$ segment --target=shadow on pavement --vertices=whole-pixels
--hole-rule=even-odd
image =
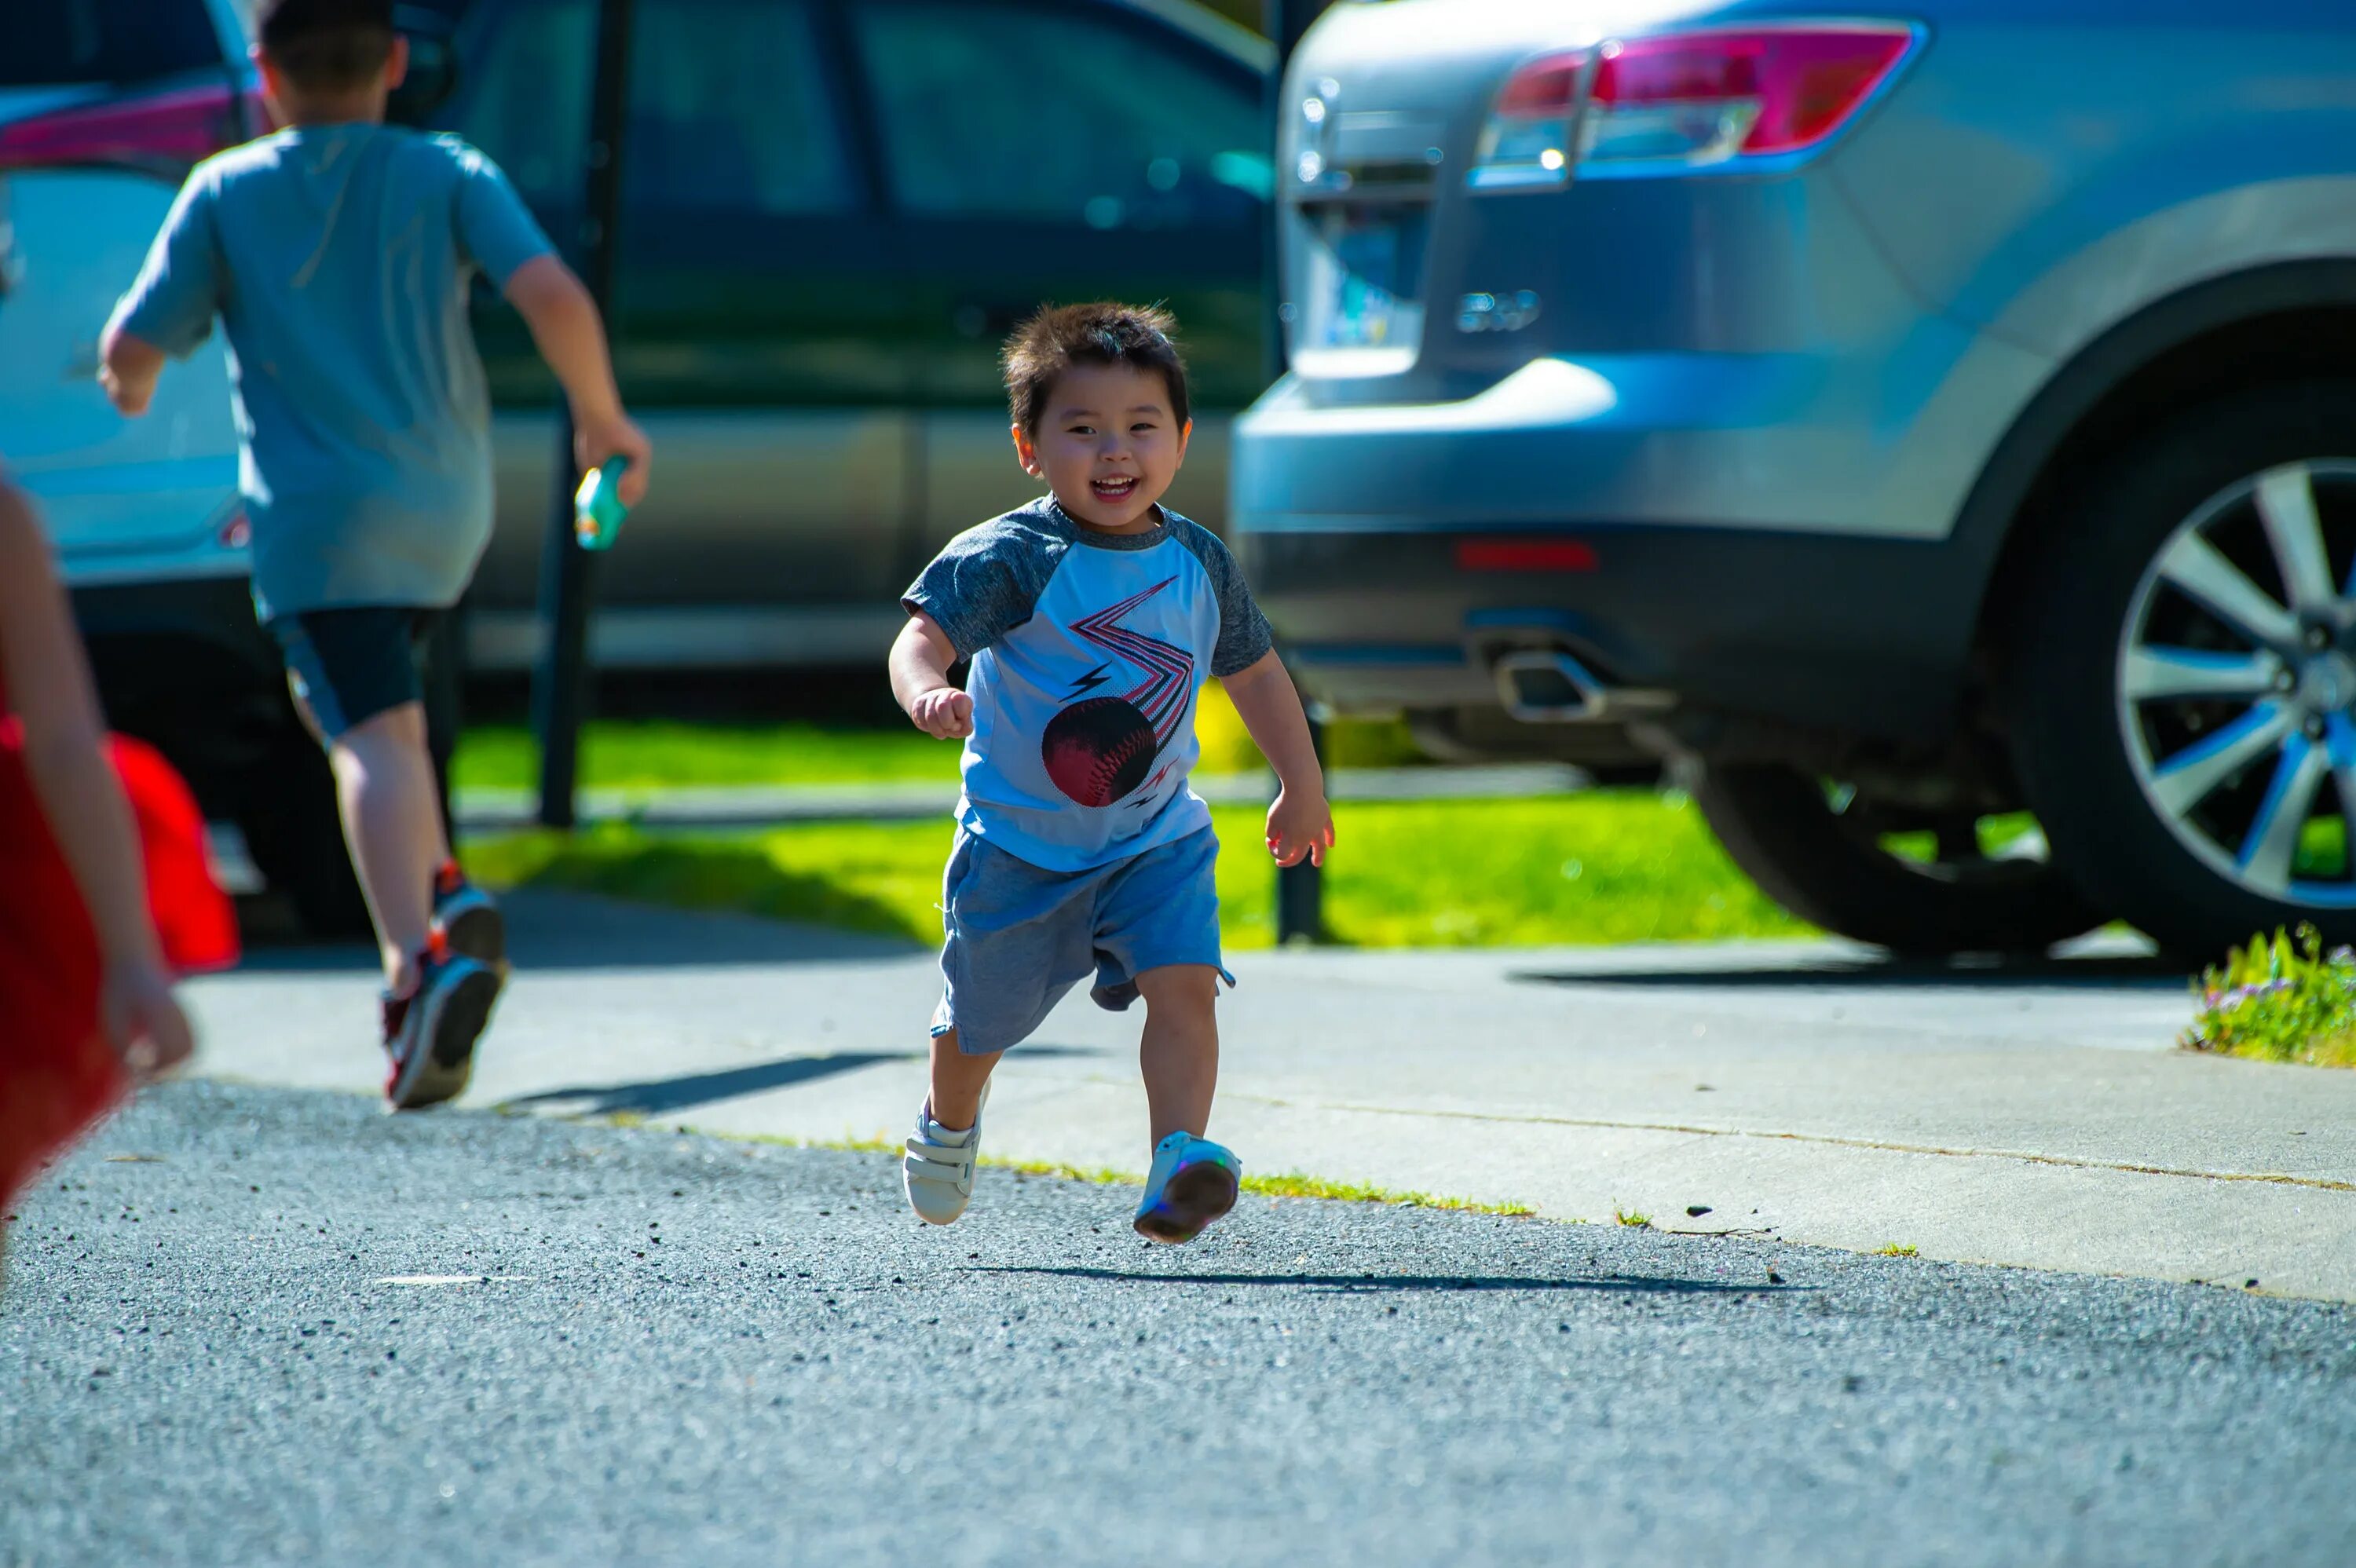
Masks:
[[[1916,960],[1806,961],[1794,964],[1745,966],[1514,971],[1510,976],[1515,982],[1583,987],[1679,989],[1882,988],[2018,988],[2023,987],[2181,991],[2192,975],[2187,967],[2160,956],[2101,956],[1943,962]]]
[[[766,919],[670,909],[584,894],[526,889],[502,895],[499,902],[509,921],[509,957],[519,970],[539,971],[897,961],[923,953],[923,947],[893,939]],[[313,973],[375,969],[378,959],[371,944],[272,943],[266,937],[250,945],[240,968],[253,972]]]
[[[596,1115],[627,1112],[655,1116],[775,1089],[815,1082],[879,1063],[921,1060],[916,1052],[846,1052],[822,1056],[792,1057],[742,1068],[641,1083],[597,1087],[568,1087],[502,1101],[500,1108],[536,1108],[562,1104],[573,1114]]]
[[[1717,1283],[1658,1277],[1617,1275],[1581,1279],[1558,1279],[1505,1276],[1279,1274],[1143,1273],[1083,1266],[986,1265],[966,1271],[1030,1275],[1122,1283],[1247,1286],[1274,1285],[1305,1287],[1331,1294],[1376,1294],[1398,1291],[1462,1293],[1526,1291],[1612,1291],[1683,1295],[1782,1295],[1808,1287],[1787,1285]]]
[[[818,1056],[794,1056],[744,1067],[626,1084],[567,1087],[501,1101],[500,1109],[533,1109],[561,1105],[571,1115],[595,1115],[620,1114],[661,1115],[780,1088],[808,1083],[885,1062],[913,1062],[926,1060],[923,1051],[844,1052]],[[1023,1056],[1094,1056],[1101,1053],[1080,1047],[1025,1046]]]

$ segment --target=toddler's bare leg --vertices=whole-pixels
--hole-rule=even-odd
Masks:
[[[933,1039],[931,1058],[930,1114],[935,1122],[952,1132],[960,1132],[973,1125],[979,1115],[982,1091],[1003,1053],[965,1054],[959,1050],[957,1032],[951,1029]]]
[[[1199,1136],[1205,1135],[1217,1078],[1218,1043],[1215,1008],[1218,970],[1208,965],[1163,966],[1140,974],[1136,982],[1149,1010],[1141,1049],[1141,1064],[1148,1094],[1152,1142],[1156,1145],[1174,1130]]]
[[[379,935],[387,984],[396,995],[415,985],[417,957],[425,946],[432,912],[432,875],[449,857],[421,703],[403,704],[355,726],[334,742],[331,754],[347,841]]]

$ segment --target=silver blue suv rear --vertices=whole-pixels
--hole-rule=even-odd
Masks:
[[[1772,894],[1827,927],[1905,950],[2035,948],[2116,916],[2193,952],[2298,919],[2356,940],[2356,10],[2339,0],[1952,0],[1836,20],[1813,5],[1397,0],[1338,5],[1309,35],[1288,76],[1279,161],[1291,370],[1237,426],[1232,515],[1257,584],[1310,688],[1339,710],[1402,709],[1439,745],[1614,763],[1643,754],[1686,764],[1721,840]]]

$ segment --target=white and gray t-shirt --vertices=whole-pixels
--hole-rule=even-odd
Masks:
[[[964,748],[959,821],[966,830],[1044,869],[1081,871],[1134,856],[1209,826],[1208,808],[1186,784],[1199,750],[1194,731],[1194,699],[1205,677],[1237,674],[1269,652],[1272,636],[1231,554],[1213,533],[1163,507],[1156,526],[1129,536],[1086,528],[1047,496],[957,536],[903,596],[905,608],[930,615],[970,665],[975,731]]]

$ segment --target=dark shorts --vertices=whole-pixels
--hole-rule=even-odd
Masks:
[[[274,617],[266,624],[278,644],[296,692],[330,741],[403,704],[423,700],[423,649],[444,612],[417,607],[368,606],[299,613]]]

